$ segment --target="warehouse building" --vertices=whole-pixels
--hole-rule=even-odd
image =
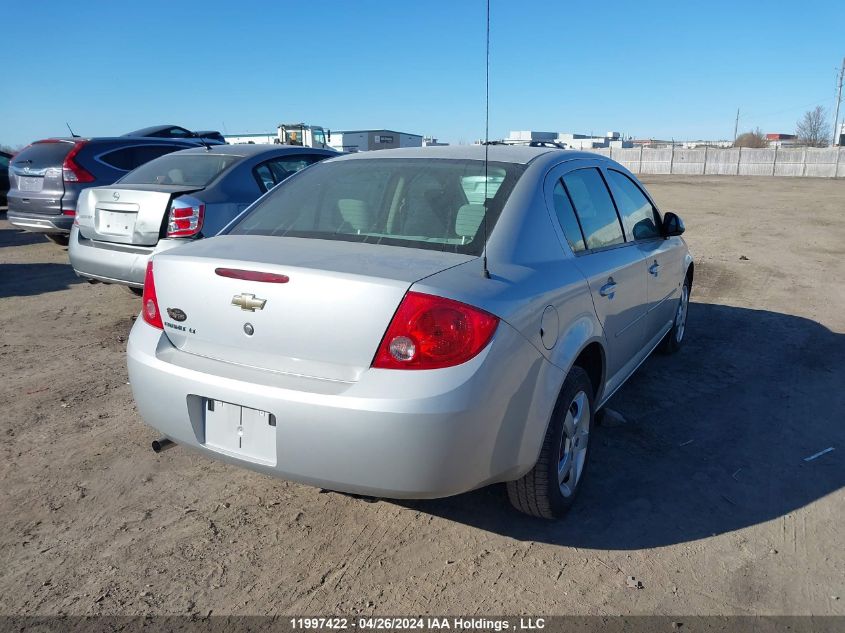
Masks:
[[[338,151],[353,152],[367,151],[405,147],[421,147],[423,143],[423,136],[384,129],[378,130],[364,130],[332,131],[330,146]]]

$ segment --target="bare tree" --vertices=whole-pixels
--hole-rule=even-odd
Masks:
[[[733,147],[762,148],[768,147],[768,142],[765,136],[759,128],[746,132],[738,136]]]
[[[816,106],[813,110],[805,112],[802,118],[798,121],[796,131],[797,136],[800,143],[812,147],[826,147],[829,143],[829,138],[827,117],[827,113],[824,107],[820,106]]]

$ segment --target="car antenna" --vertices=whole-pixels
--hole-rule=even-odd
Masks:
[[[70,126],[68,122],[66,122],[66,125],[71,134],[71,137],[74,138],[80,138],[80,136],[74,133]]]
[[[485,104],[485,130],[484,153],[484,213],[483,217],[484,231],[484,242],[482,255],[483,277],[489,279],[490,275],[487,258],[487,250],[488,228],[487,220],[488,210],[488,164],[489,142],[489,62],[490,40],[490,0],[486,0],[486,64],[485,69],[486,73],[485,77],[486,81]]]
[[[204,147],[207,151],[211,151],[212,148],[210,143],[206,139],[196,132],[193,132],[194,135]]]

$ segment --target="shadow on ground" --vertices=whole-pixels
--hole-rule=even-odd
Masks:
[[[592,435],[591,464],[575,507],[562,522],[549,522],[526,517],[509,508],[503,486],[493,486],[449,499],[401,503],[417,510],[518,539],[589,548],[626,550],[671,545],[727,532],[780,518],[845,486],[845,335],[834,333],[814,321],[789,315],[726,306],[694,303],[690,307],[687,345],[675,356],[650,358],[608,405],[628,418],[624,426],[596,428]],[[809,462],[804,459],[830,446],[836,449]]]
[[[0,230],[0,248],[16,246],[23,246],[33,244],[39,244],[47,242],[43,234],[28,232],[12,228],[4,228]],[[0,219],[4,218],[5,214],[0,214]]]
[[[10,264],[0,263],[0,298],[19,296],[31,296],[66,289],[81,282],[69,264],[45,263],[30,263]]]

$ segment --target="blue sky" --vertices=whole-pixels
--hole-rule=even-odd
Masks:
[[[173,123],[196,129],[219,129],[228,133],[272,131],[279,121],[303,121],[335,129],[385,128],[436,136],[451,142],[470,142],[484,135],[484,0],[427,0],[423,2],[375,0],[239,1],[47,2],[40,4],[13,2],[4,5],[4,68],[0,94],[0,144],[19,145],[45,136],[66,135],[65,120],[81,135],[115,135],[150,124]],[[619,131],[642,138],[731,138],[736,107],[741,107],[740,131],[759,126],[766,132],[792,132],[801,113],[819,103],[832,111],[836,68],[845,54],[841,1],[699,2],[593,2],[492,0],[490,138],[505,136],[510,129],[589,132]]]

